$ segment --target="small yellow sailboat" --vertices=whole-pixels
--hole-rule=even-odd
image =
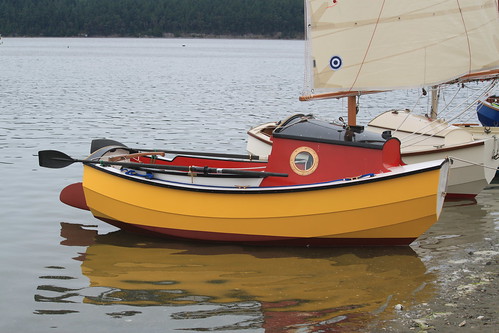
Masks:
[[[183,239],[260,244],[327,246],[362,245],[408,245],[438,220],[445,194],[449,162],[441,160],[405,165],[400,160],[400,141],[387,135],[374,135],[359,128],[343,128],[306,115],[285,120],[274,132],[274,143],[268,161],[200,156],[181,154],[171,159],[159,156],[161,152],[141,152],[125,146],[104,146],[84,160],[75,160],[61,153],[53,151],[39,151],[40,165],[48,167],[62,167],[78,161],[84,163],[82,190],[72,192],[71,196],[80,196],[95,217],[124,229]]]

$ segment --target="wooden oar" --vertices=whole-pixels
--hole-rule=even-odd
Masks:
[[[109,146],[116,146],[125,148],[133,151],[144,152],[163,152],[168,154],[201,156],[214,157],[233,158],[240,159],[259,160],[259,156],[250,154],[246,155],[241,154],[219,153],[196,152],[192,151],[181,151],[173,150],[153,149],[131,148],[119,142],[108,139],[94,139],[91,143],[91,147],[90,152],[91,154],[100,149]]]
[[[39,162],[39,166],[50,168],[63,168],[74,163],[93,164],[97,164],[106,166],[113,165],[121,166],[129,168],[143,168],[169,170],[192,172],[210,174],[223,174],[242,175],[254,177],[266,177],[270,176],[279,177],[287,177],[289,174],[269,172],[219,168],[190,166],[167,165],[157,164],[138,163],[128,162],[120,162],[100,161],[75,159],[62,152],[53,150],[44,150],[38,152]]]
[[[109,157],[109,161],[113,162],[121,160],[138,158],[139,157],[151,155],[151,156],[154,155],[164,156],[165,154],[165,152],[142,152],[138,153],[128,154],[120,155],[116,155]]]

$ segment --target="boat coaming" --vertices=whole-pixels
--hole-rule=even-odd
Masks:
[[[272,148],[272,143],[271,139],[272,135],[272,131],[277,127],[277,122],[272,122],[268,123],[265,123],[252,128],[247,132],[247,152],[259,152],[261,158],[267,158],[271,154]]]
[[[257,188],[245,188],[206,186],[157,180],[124,174],[116,168],[97,165],[84,165],[83,187],[86,202],[94,216],[121,228],[178,238],[224,242],[238,242],[256,244],[331,246],[358,245],[408,245],[437,221],[442,206],[447,177],[448,162],[436,161],[415,165],[395,167],[389,172],[362,179],[303,185]]]

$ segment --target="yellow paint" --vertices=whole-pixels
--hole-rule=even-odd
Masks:
[[[90,286],[111,289],[107,297],[91,297],[84,301],[91,303],[145,305],[174,304],[193,304],[201,297],[213,303],[228,303],[253,300],[265,305],[265,311],[292,311],[309,312],[335,309],[334,314],[353,312],[370,312],[376,310],[392,295],[394,304],[423,296],[423,292],[415,295],[415,290],[430,279],[422,262],[410,248],[399,251],[349,251],[318,249],[286,249],[223,247],[209,247],[171,242],[163,244],[145,244],[133,246],[123,246],[101,243],[96,243],[87,248],[81,272],[90,280]],[[135,297],[137,291],[157,292],[159,297],[139,298]],[[287,305],[279,304],[288,301]]]
[[[97,217],[105,217],[128,223],[149,226],[185,230],[252,235],[262,235],[284,237],[361,238],[383,238],[387,237],[402,238],[418,237],[438,219],[436,201],[439,170],[434,170],[393,179],[346,187],[289,193],[255,194],[227,194],[187,191],[155,186],[123,179],[85,165],[83,185],[88,206]]]

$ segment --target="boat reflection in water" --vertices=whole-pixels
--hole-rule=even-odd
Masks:
[[[389,318],[394,313],[393,306],[399,303],[422,302],[433,294],[433,288],[427,284],[432,278],[421,261],[410,247],[384,248],[351,248],[331,249],[251,247],[158,241],[150,238],[143,238],[120,231],[100,235],[77,224],[62,223],[61,235],[66,239],[60,243],[69,246],[88,246],[86,252],[76,259],[82,261],[81,271],[90,281],[90,287],[101,291],[91,296],[83,295],[83,303],[98,305],[125,305],[140,308],[139,314],[148,306],[217,305],[216,310],[194,307],[190,312],[180,307],[172,319],[193,320],[203,318],[202,325],[213,325],[202,329],[215,330],[231,330],[241,326],[248,328],[262,328],[266,331],[292,332],[299,328],[314,332],[334,327],[339,331],[365,328],[377,319]],[[253,320],[228,327],[222,317],[236,314],[250,316]]]

